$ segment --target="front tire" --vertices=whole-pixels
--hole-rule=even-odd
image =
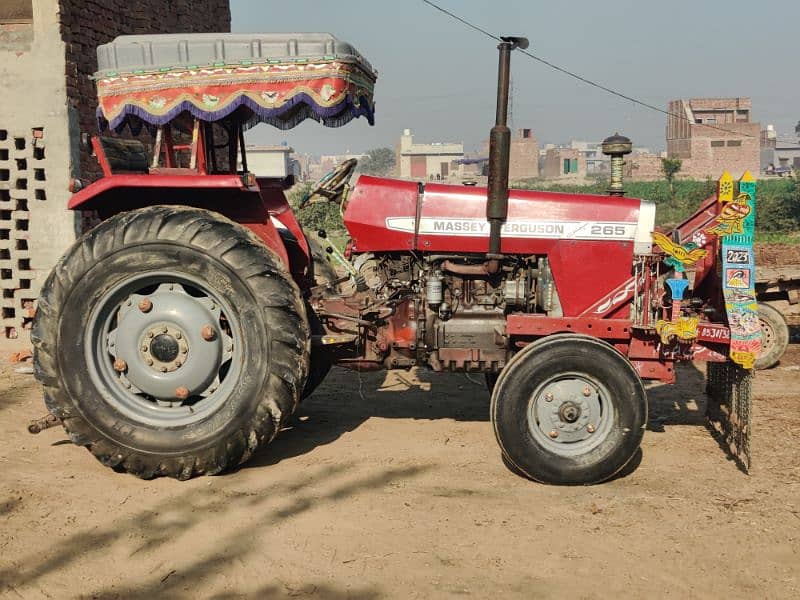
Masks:
[[[271,441],[293,412],[307,376],[310,338],[304,304],[282,261],[245,228],[217,214],[193,208],[156,206],[121,214],[107,220],[78,240],[59,262],[43,286],[32,333],[37,379],[44,385],[47,408],[62,421],[73,442],[86,447],[105,465],[145,478],[164,475],[181,479],[220,472],[244,462],[258,447]]]
[[[536,481],[555,484],[592,484],[607,480],[620,471],[633,457],[640,445],[647,419],[647,398],[640,378],[628,360],[607,344],[592,337],[567,334],[548,337],[528,345],[516,355],[501,372],[493,391],[491,403],[491,416],[497,440],[505,457],[519,472]]]

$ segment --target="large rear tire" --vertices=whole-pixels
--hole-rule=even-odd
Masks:
[[[755,369],[761,370],[770,368],[778,364],[788,346],[790,338],[790,333],[788,324],[782,313],[768,303],[758,302],[758,314],[762,332],[762,351],[755,363]]]
[[[88,448],[97,459],[113,468],[145,478],[164,476],[186,479],[196,475],[217,473],[244,462],[256,449],[272,440],[294,411],[307,376],[310,341],[304,302],[281,260],[245,228],[217,214],[194,208],[155,206],[118,215],[106,221],[78,240],[57,264],[43,286],[32,334],[36,375],[44,387],[46,407],[62,421],[73,442]]]
[[[505,457],[519,472],[536,481],[555,484],[592,484],[607,480],[623,469],[639,448],[647,419],[647,399],[641,380],[629,361],[608,344],[591,337],[567,334],[548,337],[524,347],[502,370],[494,388],[491,403],[491,416],[498,442]]]

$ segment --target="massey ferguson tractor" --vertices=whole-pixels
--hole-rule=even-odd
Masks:
[[[754,292],[753,236],[755,184],[746,174],[737,187],[729,176],[689,220],[670,231],[656,231],[654,204],[623,196],[622,165],[631,141],[616,134],[603,147],[611,157],[611,183],[608,196],[508,190],[510,132],[506,123],[511,52],[527,46],[525,38],[501,38],[496,123],[491,130],[488,189],[363,176],[350,186],[357,161],[348,161],[320,181],[307,200],[338,203],[350,239],[342,251],[317,232],[303,232],[284,195],[292,180],[258,177],[248,170],[243,131],[256,122],[287,129],[308,118],[336,127],[362,115],[373,124],[375,70],[352,46],[327,34],[123,36],[98,49],[98,121],[106,135],[85,140],[105,175],[87,186],[74,179],[70,206],[97,222],[62,257],[43,286],[33,329],[36,375],[44,388],[48,424],[62,423],[72,440],[109,467],[145,478],[168,476],[183,479],[233,468],[271,441],[334,364],[357,370],[426,367],[437,372],[484,372],[491,394],[490,415],[506,464],[536,482],[586,484],[605,481],[621,471],[638,450],[648,418],[644,379],[673,383],[677,361],[708,362],[709,418],[742,461],[749,461],[749,378],[761,344]]]

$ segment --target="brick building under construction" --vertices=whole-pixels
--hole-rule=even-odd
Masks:
[[[755,174],[759,172],[760,156],[760,124],[751,120],[752,104],[750,98],[734,98],[701,98],[672,100],[669,104],[666,136],[668,157],[681,159],[682,165],[680,176],[701,179],[707,178],[718,179],[726,169],[737,179],[747,170]]]
[[[80,150],[80,132],[95,132],[95,89],[90,77],[97,69],[96,47],[124,34],[230,31],[230,12],[228,0],[135,0],[1,0],[0,5],[0,85],[4,90],[0,111],[0,335],[0,348],[29,345],[28,333],[39,288],[50,269],[80,231],[80,216],[66,210],[69,180],[74,177],[92,178],[99,172],[95,161]]]

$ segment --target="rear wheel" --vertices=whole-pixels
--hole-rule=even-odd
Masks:
[[[782,313],[768,303],[758,303],[759,320],[762,333],[762,348],[759,358],[754,362],[757,370],[767,369],[777,365],[788,346],[790,337],[789,327]]]
[[[640,378],[628,360],[610,346],[594,338],[575,335],[556,335],[529,345],[517,354],[501,372],[492,394],[491,415],[497,439],[505,458],[527,477],[541,482],[559,484],[588,484],[602,482],[619,472],[635,454],[641,442],[647,417],[646,394]]]
[[[33,331],[37,377],[44,385],[47,408],[62,420],[74,443],[87,447],[103,464],[146,478],[163,475],[184,479],[201,474],[213,474],[243,462],[261,445],[272,440],[294,410],[308,371],[309,335],[303,300],[281,261],[246,229],[210,211],[177,207],[152,207],[112,217],[84,236],[65,255],[44,283]]]

